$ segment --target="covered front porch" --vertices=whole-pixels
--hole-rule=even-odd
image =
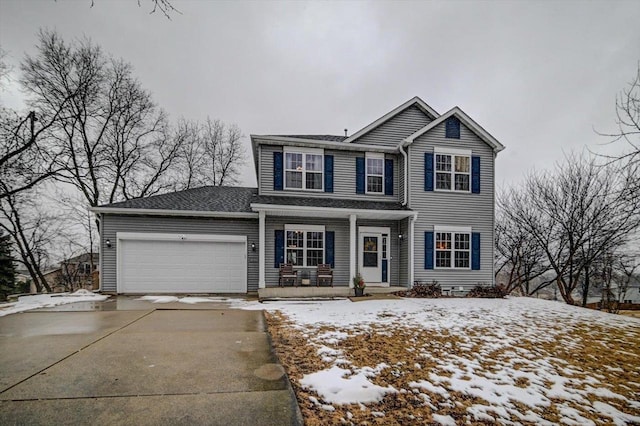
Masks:
[[[258,291],[259,300],[290,299],[321,298],[341,298],[354,296],[354,290],[348,286],[328,287],[302,286],[296,287],[274,287],[260,288]],[[370,286],[365,289],[365,294],[377,295],[380,294],[388,294],[408,289],[403,286],[377,287]]]
[[[376,209],[358,208],[344,208],[277,203],[253,203],[250,207],[259,214],[259,290],[279,287],[279,264],[284,263],[293,264],[299,278],[282,291],[283,297],[340,297],[349,295],[349,288],[353,287],[352,278],[361,273],[367,285],[367,292],[382,291],[388,292],[407,288],[413,280],[413,229],[417,213],[399,206],[395,203],[375,203]],[[319,263],[331,263],[334,274],[333,287],[316,287],[315,272]],[[280,294],[274,289],[260,294]],[[362,202],[362,207],[369,207],[373,203]]]

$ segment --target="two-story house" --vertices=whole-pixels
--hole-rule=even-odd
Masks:
[[[477,285],[493,283],[494,209],[494,161],[503,146],[457,106],[441,116],[417,96],[350,136],[310,135],[251,135],[251,141],[259,188],[205,187],[106,205],[93,209],[101,218],[101,289],[108,292],[129,293],[161,292],[182,293],[241,293],[278,285],[280,263],[289,263],[313,283],[318,263],[332,264],[335,286],[351,286],[351,278],[360,273],[368,286],[411,286],[414,281],[438,281],[445,290],[465,291]]]

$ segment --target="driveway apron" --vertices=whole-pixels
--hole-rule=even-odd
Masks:
[[[229,309],[155,309],[154,305],[142,304],[138,309],[88,312],[48,312],[34,311],[0,318],[0,424],[247,424],[274,425],[301,424],[300,414],[288,380],[271,347],[262,312]]]

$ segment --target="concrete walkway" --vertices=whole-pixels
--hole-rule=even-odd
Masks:
[[[0,424],[171,424],[278,425],[301,424],[300,414],[287,378],[272,351],[261,311],[221,309],[215,304],[200,304],[197,310],[188,305],[175,308],[147,303],[122,303],[123,309],[111,310],[105,301],[106,310],[94,306],[92,311],[34,311],[0,317]]]

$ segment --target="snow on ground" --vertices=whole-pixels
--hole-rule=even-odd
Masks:
[[[17,302],[13,303],[8,303],[0,305],[0,317],[7,315],[26,311],[34,309],[49,307],[78,302],[97,302],[106,300],[109,296],[96,294],[87,290],[82,289],[72,293],[59,293],[43,294],[24,296],[20,296]]]
[[[433,421],[442,424],[455,424],[454,419],[447,414],[471,398],[474,403],[464,407],[466,418],[457,420],[498,422],[505,424],[528,422],[539,424],[594,424],[593,419],[601,419],[601,423],[640,424],[640,409],[636,404],[640,397],[640,348],[640,319],[613,315],[554,302],[528,298],[488,299],[449,299],[430,299],[373,300],[365,302],[338,301],[247,303],[244,309],[263,309],[280,312],[293,322],[293,326],[317,349],[325,368],[305,375],[299,381],[300,387],[318,395],[316,406],[339,408],[343,404],[368,404],[379,402],[385,395],[410,392],[422,398],[425,406],[431,407]],[[345,342],[358,336],[370,336],[374,333],[391,335],[398,330],[409,330],[407,341],[403,342],[401,350],[417,358],[391,365],[381,364],[381,360],[371,360],[371,365],[355,365],[345,351]],[[396,387],[376,385],[375,378],[385,374],[416,377],[420,380],[395,381]],[[603,362],[622,362],[607,368],[600,363],[596,369],[590,367],[593,358],[602,355],[614,357]],[[609,348],[610,343],[630,339],[624,350]],[[591,343],[602,348],[585,347],[584,336],[599,336]],[[548,417],[550,409],[559,417]]]

